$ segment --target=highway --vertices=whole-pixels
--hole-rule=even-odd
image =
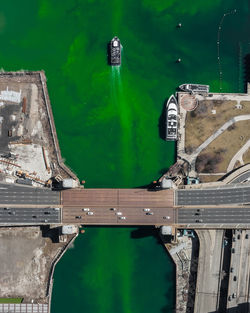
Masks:
[[[233,237],[232,246],[231,261],[229,275],[228,297],[227,300],[227,308],[233,313],[240,312],[245,313],[249,312],[247,307],[243,305],[248,302],[249,296],[249,290],[250,252],[250,230],[233,230]]]
[[[250,203],[250,185],[229,185],[225,186],[216,188],[193,189],[177,190],[175,194],[175,206],[207,206],[212,205],[235,204],[243,204]]]
[[[223,246],[224,230],[196,230],[197,236],[198,234],[200,244],[199,259],[197,277],[195,300],[194,313],[209,312],[217,312],[219,304],[219,294],[220,278],[221,266],[223,251]]]
[[[195,225],[204,224],[235,224],[233,225],[242,224],[250,224],[250,207],[229,207],[225,208],[221,207],[205,208],[178,208],[178,224],[197,224]]]
[[[11,207],[1,207],[0,210],[0,224],[7,224],[11,225],[18,224],[47,224],[60,223],[61,221],[61,209],[59,208],[55,209],[55,208],[46,207],[42,208],[31,208]]]
[[[243,173],[238,176],[234,179],[232,180],[230,184],[243,183],[244,181],[248,181],[249,183],[250,177],[250,171]]]
[[[35,205],[60,205],[60,192],[55,191],[45,188],[40,188],[28,186],[22,186],[15,184],[8,184],[0,183],[0,204],[13,205],[19,205],[23,204],[26,205],[30,204]]]

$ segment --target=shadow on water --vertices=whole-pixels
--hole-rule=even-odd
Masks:
[[[160,116],[158,121],[159,135],[160,138],[165,141],[166,139],[166,112],[167,114],[166,110],[166,106],[167,100],[165,100],[163,104],[163,105]]]
[[[247,83],[250,82],[250,54],[247,54],[244,58],[244,82],[245,90],[247,93]]]
[[[147,226],[145,227],[140,227],[132,231],[131,232],[131,238],[134,239],[139,239],[149,237],[154,237],[156,240],[157,244],[162,244],[161,240],[160,239],[158,234],[159,230],[154,227]]]
[[[149,237],[153,237],[156,241],[156,243],[162,246],[162,247],[165,251],[165,253],[168,253],[163,243],[163,238],[160,237],[159,230],[158,228],[145,226],[144,227],[140,227],[132,231],[131,232],[131,238],[134,239],[140,239]],[[175,300],[173,302],[168,300],[171,298],[171,299],[175,299],[176,298],[176,289],[171,287],[170,286],[165,294],[165,295],[167,299],[167,303],[175,302]],[[164,276],[166,281],[172,280],[170,281],[176,281],[176,271],[175,264],[170,256],[171,263],[173,264],[173,269],[170,276],[170,278],[169,275]],[[175,309],[172,304],[167,304],[161,308],[161,313],[170,313],[175,312]],[[170,242],[169,237],[166,241]]]

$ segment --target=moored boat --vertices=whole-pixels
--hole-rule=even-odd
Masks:
[[[209,85],[193,84],[183,84],[179,86],[179,88],[180,90],[189,92],[193,93],[197,92],[195,93],[208,93],[209,91]]]
[[[176,141],[178,137],[177,128],[178,130],[178,113],[177,104],[178,106],[177,100],[174,95],[171,95],[171,96],[168,101],[166,107],[167,105],[166,116],[166,140],[169,141]]]

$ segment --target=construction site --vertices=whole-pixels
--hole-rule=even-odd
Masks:
[[[43,72],[4,72],[0,73],[0,133],[1,137],[0,156],[0,180],[4,182],[31,185],[39,187],[51,187],[53,182],[59,184],[65,179],[71,179],[72,188],[78,186],[79,182],[76,176],[63,164],[56,133],[46,83],[46,78]]]

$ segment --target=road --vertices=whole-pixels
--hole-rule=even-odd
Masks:
[[[102,189],[74,189],[64,190],[61,192],[62,196],[62,202],[63,206],[79,206],[102,207],[138,207],[142,208],[151,207],[173,207],[173,203],[174,191],[172,190],[149,191],[146,189],[108,189],[104,188]]]
[[[10,207],[6,208],[1,206],[0,211],[0,224],[7,224],[11,225],[20,224],[33,224],[31,225],[40,224],[47,224],[60,223],[61,221],[61,210],[59,207],[58,209],[46,207],[42,208],[30,208]]]
[[[209,312],[217,312],[218,307],[219,303],[219,294],[221,263],[221,258],[223,254],[223,248],[224,230],[196,230],[200,243],[199,258],[196,289],[195,300],[194,313]]]
[[[79,189],[77,190],[68,190],[62,191],[63,219],[63,223],[101,224],[116,225],[116,224],[127,225],[166,225],[175,223],[175,210],[173,207],[173,199],[174,195],[172,190],[165,190],[154,192],[143,189]],[[88,208],[90,212],[93,212],[93,215],[88,215],[88,213],[83,211],[84,208]]]
[[[212,205],[235,204],[241,204],[250,203],[250,184],[246,185],[230,185],[216,188],[196,189],[177,190],[175,194],[175,204],[178,206],[197,206]]]
[[[231,262],[230,267],[228,292],[227,307],[233,313],[240,312],[245,313],[249,312],[249,308],[245,305],[248,301],[249,297],[249,288],[250,254],[250,230],[235,230],[233,235],[232,248],[234,252],[231,255]]]
[[[18,205],[22,204],[26,205],[30,204],[35,205],[60,205],[60,193],[46,188],[40,188],[28,186],[22,186],[15,184],[8,184],[0,183],[0,204],[13,205],[18,204]]]
[[[175,209],[171,208],[150,208],[150,211],[148,212],[143,211],[143,208],[133,207],[123,207],[119,206],[115,211],[108,207],[94,207],[89,208],[90,212],[93,212],[93,215],[89,215],[83,211],[84,207],[63,207],[63,214],[62,223],[78,223],[86,225],[94,224],[99,225],[161,225],[169,225],[175,223]],[[148,215],[147,213],[152,213],[152,215]]]
[[[230,184],[242,183],[248,181],[250,181],[250,171],[246,171],[248,172],[245,172],[241,174],[234,179],[232,181]]]
[[[220,207],[206,208],[178,208],[178,224],[197,224],[195,225],[204,224],[235,224],[233,225],[242,224],[250,224],[250,207],[230,207],[224,208]]]

